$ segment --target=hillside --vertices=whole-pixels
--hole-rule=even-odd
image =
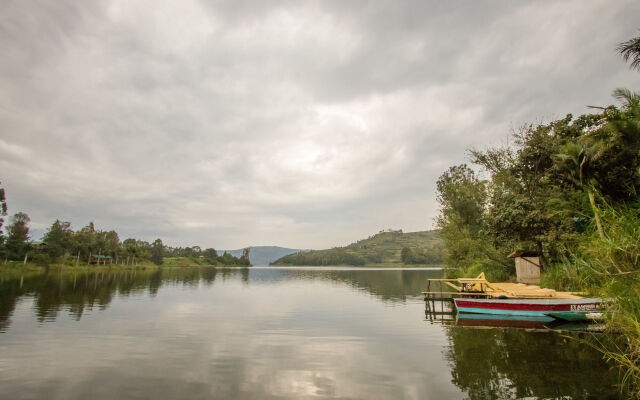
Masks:
[[[272,265],[288,265],[311,266],[334,265],[347,265],[364,266],[369,265],[392,266],[415,265],[437,265],[442,263],[444,258],[443,247],[437,231],[428,231],[404,233],[400,231],[382,231],[377,234],[344,247],[338,247],[330,249],[299,252],[285,256],[275,261]]]
[[[249,258],[252,265],[257,266],[267,266],[274,261],[280,258],[290,254],[299,252],[304,250],[296,249],[292,249],[275,246],[254,246],[250,247]],[[241,256],[243,249],[236,250],[227,250],[227,252],[236,257]],[[225,251],[223,250],[219,251],[221,255]]]

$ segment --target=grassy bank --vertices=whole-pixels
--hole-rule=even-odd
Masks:
[[[72,263],[41,265],[30,262],[25,263],[16,261],[9,261],[5,263],[0,263],[0,273],[8,273],[43,272],[48,270],[81,271],[112,271],[145,270],[158,270],[160,267],[150,262],[142,262],[135,265],[110,264],[98,265],[91,265],[84,263],[76,264]]]
[[[162,267],[196,267],[200,266],[211,265],[203,259],[196,259],[185,257],[164,257]]]
[[[608,360],[615,363],[620,369],[623,388],[629,395],[640,399],[640,208],[632,206],[616,209],[608,207],[601,212],[603,237],[594,229],[587,234],[562,262],[556,263],[542,277],[543,286],[564,290],[584,291],[592,295],[613,300],[606,314],[609,338],[607,345],[601,345],[601,349]]]

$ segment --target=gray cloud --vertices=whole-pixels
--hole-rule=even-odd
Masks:
[[[276,244],[292,247],[317,248],[346,244],[384,228],[428,229],[436,212],[435,179],[447,166],[463,161],[466,148],[503,142],[513,126],[587,112],[586,106],[611,104],[610,92],[616,87],[638,88],[640,74],[629,70],[614,52],[616,44],[636,35],[639,6],[631,1],[611,3],[603,1],[523,2],[500,1],[451,3],[435,2],[342,2],[184,1],[180,5],[112,0],[99,2],[56,2],[8,1],[0,18],[0,178],[7,190],[10,210],[30,213],[35,229],[44,229],[57,217],[72,221],[76,229],[93,219],[101,228],[118,230],[123,237],[162,238],[170,244],[235,248],[247,245]]]

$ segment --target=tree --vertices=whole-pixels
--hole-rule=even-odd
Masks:
[[[563,152],[557,154],[557,159],[563,162],[566,167],[567,174],[577,187],[584,191],[587,194],[599,235],[601,239],[604,239],[604,234],[598,208],[595,202],[595,197],[594,170],[591,165],[597,160],[598,152],[596,146],[584,146],[574,142],[569,142],[564,147]]]
[[[4,223],[4,217],[7,213],[7,207],[4,188],[0,187],[0,256],[6,256],[4,247],[5,237],[2,230],[2,227]]]
[[[73,253],[89,261],[89,257],[91,253],[96,247],[96,235],[95,228],[93,222],[91,222],[80,230],[75,232],[72,239],[73,246]]]
[[[155,263],[157,265],[162,265],[163,261],[164,246],[162,240],[158,238],[152,243],[151,248],[151,261]]]
[[[405,264],[412,264],[414,263],[415,255],[412,249],[408,247],[403,247],[401,250],[401,261]]]
[[[242,254],[242,255],[239,260],[241,265],[250,265],[250,260],[249,256],[250,248],[244,248]]]
[[[622,110],[610,105],[598,116],[603,122],[596,126],[584,130],[579,137],[564,144],[556,156],[556,168],[577,188],[587,195],[600,239],[605,238],[596,197],[602,198],[605,203],[614,204],[632,202],[637,198],[637,190],[640,186],[640,172],[638,168],[640,161],[640,95],[625,89],[616,89],[613,96],[623,101]]]
[[[11,223],[7,227],[8,235],[6,241],[6,248],[9,258],[13,260],[20,260],[24,258],[29,248],[29,225],[30,219],[26,213],[18,212],[11,219]]]
[[[441,230],[441,235],[447,247],[447,253],[446,262],[450,267],[462,269],[467,268],[479,259],[486,257],[481,249],[485,247],[482,231],[483,219],[487,198],[486,183],[478,178],[475,173],[465,164],[451,167],[440,176],[437,182],[437,199],[440,205],[440,213],[436,220],[437,225]]]
[[[454,222],[461,225],[470,226],[475,230],[480,230],[482,217],[487,196],[485,184],[477,178],[475,172],[469,168],[465,163],[460,165],[451,167],[444,173],[439,178],[437,182],[437,190],[438,194],[437,199],[441,207],[441,213],[437,223],[442,226],[449,222]]]
[[[117,232],[113,230],[106,232],[104,232],[104,236],[105,252],[113,257],[115,257],[118,250],[120,246],[120,241]]]
[[[211,248],[207,248],[202,252],[203,258],[204,256],[205,261],[212,265],[215,265],[218,257],[218,255],[215,249]]]
[[[237,258],[233,256],[229,253],[225,251],[221,257],[219,257],[219,261],[224,265],[227,266],[232,265],[236,265],[237,263]]]
[[[636,37],[629,40],[618,45],[617,49],[625,61],[631,60],[631,68],[640,70],[640,37]]]
[[[43,238],[44,250],[53,260],[55,260],[61,257],[66,253],[72,250],[72,244],[73,232],[71,229],[71,222],[56,220],[51,226]]]
[[[584,208],[584,182],[577,177],[580,173],[580,150],[585,145],[579,145],[582,138],[602,130],[607,123],[606,114],[587,114],[574,119],[570,114],[564,118],[545,124],[526,126],[513,135],[513,145],[507,148],[490,149],[484,152],[471,151],[472,161],[491,173],[489,188],[489,206],[485,218],[484,232],[491,238],[493,246],[504,255],[516,248],[536,250],[541,255],[543,267],[549,266],[548,257],[554,258],[566,251],[566,245],[575,242],[577,234],[574,218],[583,218],[589,214],[588,207]],[[578,149],[574,154],[566,151]]]

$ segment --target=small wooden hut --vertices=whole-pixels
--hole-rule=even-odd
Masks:
[[[517,282],[528,284],[540,284],[540,269],[541,271],[540,255],[536,252],[518,250],[510,254],[508,258],[514,258],[516,270]]]

